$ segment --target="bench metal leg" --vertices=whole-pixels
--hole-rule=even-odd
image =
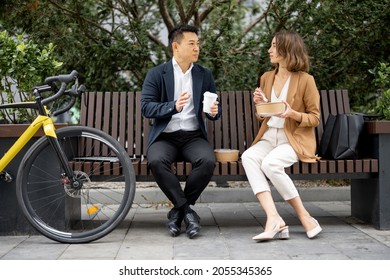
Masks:
[[[378,142],[373,146],[378,147],[378,149],[375,156],[379,159],[379,174],[378,178],[370,179],[360,179],[352,180],[351,191],[351,211],[353,216],[367,222],[371,223],[376,228],[382,230],[390,230],[390,134],[379,134],[376,140]]]
[[[225,188],[229,187],[228,181],[223,177],[225,176],[213,176],[212,181],[215,181],[217,187],[220,187]]]

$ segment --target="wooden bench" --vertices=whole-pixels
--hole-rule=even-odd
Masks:
[[[390,198],[390,186],[384,187],[383,177],[389,182],[389,170],[384,172],[380,167],[382,159],[378,156],[378,145],[373,143],[373,149],[366,152],[364,157],[354,160],[321,160],[315,163],[308,163],[298,162],[286,170],[293,180],[344,179],[351,179],[351,193],[352,215],[358,218],[371,223],[378,229],[390,229],[390,206],[378,202],[378,197]],[[149,130],[151,125],[150,121],[142,116],[140,102],[141,92],[88,92],[83,95],[81,103],[81,124],[101,129],[114,137],[125,147],[133,161],[133,165],[137,181],[155,181],[147,165],[146,149]],[[223,148],[240,150],[240,156],[251,144],[259,128],[260,123],[255,119],[255,109],[250,91],[218,92],[223,111],[221,119],[214,122],[207,120],[208,140],[215,149]],[[316,129],[316,136],[318,144],[323,133],[324,125],[329,114],[337,114],[350,113],[349,99],[347,90],[321,90],[321,119],[320,124]],[[212,180],[223,186],[227,181],[236,181],[247,180],[240,160],[236,162],[221,163],[217,161]],[[178,177],[182,180],[191,172],[191,164],[187,162],[176,162],[173,167]],[[375,136],[367,130],[363,138],[364,142],[375,142]],[[371,194],[371,201],[364,201],[367,195],[366,191]]]

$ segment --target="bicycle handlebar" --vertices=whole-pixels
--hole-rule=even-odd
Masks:
[[[45,79],[44,83],[50,85],[50,87],[53,83],[58,82],[59,82],[67,84],[77,79],[78,73],[76,70],[74,70],[69,74],[67,74],[55,76],[49,77]]]
[[[59,115],[67,111],[72,108],[76,101],[77,96],[81,95],[86,89],[84,85],[82,85],[77,88],[75,88],[76,86],[75,84],[71,89],[65,92],[65,94],[67,94],[71,96],[71,100],[63,107],[53,112],[52,115],[55,116]]]
[[[55,94],[42,100],[42,104],[44,105],[54,101],[61,97],[63,94],[70,96],[71,98],[63,107],[51,113],[54,117],[65,112],[72,108],[76,101],[76,98],[82,94],[86,89],[84,85],[78,86],[78,73],[75,69],[69,74],[67,74],[49,77],[45,79],[44,83],[50,87],[51,91],[55,92]],[[67,90],[67,85],[72,82],[74,82],[73,87]],[[59,90],[56,83],[61,83]],[[43,91],[47,91],[47,88],[43,87]]]
[[[62,82],[60,89],[52,96],[46,98],[42,100],[42,104],[44,104],[44,105],[54,101],[62,96],[65,92],[65,91],[67,84],[63,83]],[[56,86],[54,84],[50,86],[53,92],[57,91],[56,90]]]

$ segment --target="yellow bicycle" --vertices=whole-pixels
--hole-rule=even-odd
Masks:
[[[0,105],[0,109],[19,108],[37,109],[38,115],[35,119],[0,160],[0,180],[8,182],[13,180],[13,176],[4,169],[42,127],[45,135],[38,139],[25,154],[16,175],[16,193],[18,202],[26,218],[36,230],[48,238],[64,243],[84,243],[98,239],[106,235],[118,226],[130,210],[135,195],[135,177],[132,163],[127,153],[117,140],[102,131],[93,128],[82,126],[70,126],[56,129],[52,117],[60,114],[68,110],[74,105],[77,98],[85,89],[78,85],[77,71],[73,71],[69,74],[56,76],[47,78],[43,86],[38,86],[33,89],[35,100],[31,102],[12,103]],[[66,102],[60,109],[51,113],[47,108],[47,104],[64,99],[65,95]],[[45,92],[51,92],[55,94],[43,99]],[[108,172],[111,176],[102,176],[102,171]]]

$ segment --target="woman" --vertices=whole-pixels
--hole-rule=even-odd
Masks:
[[[297,190],[293,182],[285,172],[285,168],[291,166],[299,160],[305,162],[314,162],[319,158],[315,155],[316,145],[314,129],[319,123],[320,114],[319,110],[319,94],[313,77],[307,73],[309,66],[309,59],[303,39],[295,32],[285,31],[275,34],[269,52],[271,64],[275,65],[275,70],[264,73],[260,79],[260,87],[253,92],[253,99],[256,104],[267,102],[283,102],[286,108],[283,113],[269,117],[256,116],[262,123],[258,133],[251,147],[242,154],[242,162],[249,182],[254,192],[265,212],[267,218],[264,231],[252,238],[258,241],[270,240],[276,237],[283,239],[289,238],[288,226],[278,212],[272,197],[267,179],[268,178],[276,189],[287,202],[293,207],[309,238],[317,236],[322,230],[317,220],[312,217],[305,208],[300,198]]]

